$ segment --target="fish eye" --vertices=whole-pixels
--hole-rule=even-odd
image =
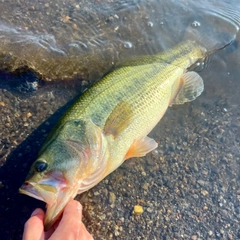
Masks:
[[[40,160],[36,162],[35,165],[35,170],[38,172],[42,172],[47,169],[48,165],[44,160]]]

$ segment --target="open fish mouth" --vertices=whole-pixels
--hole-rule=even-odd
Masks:
[[[72,198],[71,189],[67,188],[59,189],[53,186],[54,184],[53,185],[43,184],[47,182],[45,180],[44,179],[43,183],[36,183],[29,181],[24,182],[24,183],[19,190],[20,193],[25,194],[36,199],[46,202],[46,213],[44,221],[44,225],[45,231],[49,230],[53,224],[54,224],[61,214],[64,208],[70,199]],[[74,189],[74,197],[77,193],[77,189],[78,188]],[[67,193],[68,190],[70,190],[70,194]]]
[[[27,182],[23,183],[23,184],[19,190],[20,193],[23,194],[27,195],[31,197],[35,198],[39,200],[44,201],[44,200],[40,194],[33,185],[33,184],[30,183],[30,182]]]
[[[25,194],[32,197],[45,202],[50,205],[53,203],[57,196],[57,189],[53,186],[43,184],[33,183],[35,182],[26,181],[21,187],[19,190],[20,193]]]

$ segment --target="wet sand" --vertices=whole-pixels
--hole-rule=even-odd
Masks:
[[[77,197],[84,206],[84,223],[96,239],[240,239],[240,183],[239,179],[240,161],[239,149],[240,137],[240,120],[239,93],[240,89],[238,61],[240,54],[239,49],[228,55],[228,48],[211,56],[207,69],[200,73],[205,83],[205,92],[193,102],[169,109],[161,121],[150,135],[159,143],[159,147],[145,157],[127,160],[122,166],[92,189]],[[43,85],[37,92],[25,95],[20,95],[3,88],[0,95],[1,139],[1,158],[2,164],[8,156],[6,164],[0,168],[1,180],[0,190],[1,198],[1,204],[0,225],[1,239],[7,240],[20,239],[24,223],[35,208],[40,206],[44,209],[44,204],[27,196],[19,195],[18,190],[26,175],[30,165],[34,160],[47,134],[61,115],[72,103],[68,101],[75,97],[79,89],[68,88],[64,85],[60,86]],[[133,214],[134,205],[141,205],[145,211],[139,217]]]

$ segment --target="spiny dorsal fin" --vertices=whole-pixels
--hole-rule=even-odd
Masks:
[[[131,105],[124,101],[120,101],[113,110],[111,114],[109,116],[104,127],[104,133],[107,135],[111,135],[115,138],[122,132],[127,128],[132,121],[133,113]]]
[[[156,148],[157,148],[158,145],[156,141],[153,139],[147,136],[136,140],[135,139],[133,143],[130,147],[126,155],[125,156],[124,160],[128,159],[129,158],[136,157],[140,157],[144,156],[148,153]]]
[[[195,100],[203,91],[204,90],[204,86],[203,81],[200,75],[195,72],[189,71],[191,72],[184,73],[181,78],[182,78],[180,82],[182,83],[180,87],[180,89],[177,95],[173,101],[172,101],[171,105],[174,104],[181,104]]]

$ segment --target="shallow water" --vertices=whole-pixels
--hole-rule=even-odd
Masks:
[[[232,39],[236,32],[235,14],[229,8],[234,5],[234,11],[238,12],[240,8],[238,1],[232,1],[229,7],[228,1],[201,1],[174,1],[154,0],[142,1],[128,0],[106,1],[72,1],[68,2],[62,1],[22,1],[1,1],[0,6],[0,55],[1,69],[12,71],[27,67],[39,74],[44,80],[81,78],[94,80],[100,77],[116,65],[131,57],[144,54],[152,54],[166,49],[187,38],[200,39],[211,48],[216,45],[223,46]]]
[[[8,160],[1,169],[1,194],[0,225],[1,239],[20,239],[23,225],[33,209],[45,205],[27,196],[20,196],[17,191],[47,134],[62,114],[72,104],[71,100],[75,97],[91,82],[97,79],[114,65],[136,55],[150,54],[167,49],[187,37],[208,36],[207,47],[221,46],[234,39],[238,24],[217,14],[209,13],[209,9],[220,9],[218,0],[210,4],[199,0],[197,4],[192,1],[169,1],[165,4],[161,1],[117,1],[107,3],[86,1],[76,2],[55,1],[54,3],[42,1],[34,2],[22,1],[2,1],[0,5],[1,52],[0,111],[0,150],[1,164]],[[121,167],[91,190],[78,197],[84,207],[84,220],[90,232],[98,239],[240,239],[240,198],[239,165],[240,121],[239,94],[240,88],[239,77],[240,51],[237,44],[240,40],[239,33],[235,42],[226,48],[211,55],[207,62],[207,67],[199,73],[204,78],[205,92],[193,102],[169,109],[161,121],[150,135],[159,143],[158,149],[145,157],[126,161]],[[75,81],[49,84],[40,83],[37,91],[30,93],[20,82],[40,77],[46,80],[75,79]],[[132,214],[133,207],[137,204],[144,206],[144,213],[139,217]],[[24,66],[17,74],[6,74],[6,68],[11,71]],[[239,2],[230,1],[235,10],[240,13]],[[37,75],[26,75],[26,67],[34,70]],[[65,69],[69,62],[74,64]],[[87,17],[89,25],[83,22]],[[77,31],[72,31],[77,23]],[[80,21],[68,19],[67,16]],[[221,3],[229,7],[226,2]]]

